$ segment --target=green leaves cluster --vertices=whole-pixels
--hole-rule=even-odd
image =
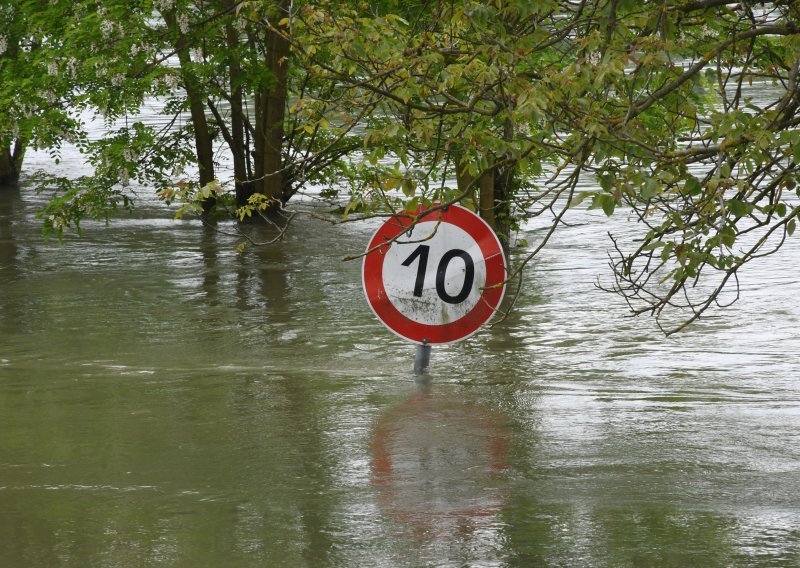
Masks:
[[[691,309],[692,319],[714,304],[745,263],[776,250],[796,229],[800,151],[800,10],[795,2],[580,0],[466,0],[411,3],[394,1],[174,0],[42,2],[13,0],[0,10],[5,29],[0,57],[0,148],[19,141],[55,149],[65,140],[79,144],[98,173],[73,188],[59,180],[48,215],[59,229],[117,206],[126,181],[155,186],[164,201],[183,201],[179,214],[232,204],[237,219],[278,210],[306,184],[319,184],[328,198],[344,193],[343,213],[350,217],[409,208],[421,203],[462,203],[478,211],[510,245],[513,230],[532,217],[547,219],[550,227],[522,262],[523,266],[578,207],[590,206],[611,215],[622,210],[642,228],[638,241],[612,243],[613,290],[627,299],[635,313],[664,314],[674,307]],[[145,101],[162,100],[169,127],[158,130],[136,117]],[[107,121],[109,134],[101,140],[87,139],[78,112],[92,111]],[[221,175],[220,152],[231,159],[233,174]],[[597,189],[580,192],[588,180]]]
[[[353,199],[379,195],[388,209],[416,198],[472,203],[501,232],[520,220],[541,216],[552,218],[551,229],[532,252],[540,250],[564,218],[584,201],[610,215],[624,207],[643,228],[640,245],[615,243],[613,290],[628,299],[634,311],[658,314],[674,306],[690,308],[693,319],[714,303],[742,265],[775,249],[796,229],[798,166],[797,112],[800,108],[800,10],[793,2],[638,2],[623,0],[525,2],[512,0],[468,1],[435,2],[404,9],[390,4],[354,5],[344,9],[325,2],[299,10],[293,21],[297,57],[312,74],[342,85],[341,110],[370,108],[366,116],[350,114],[364,125],[360,186]],[[576,189],[583,179],[594,179],[599,189],[581,194]],[[698,287],[702,275],[714,285]]]

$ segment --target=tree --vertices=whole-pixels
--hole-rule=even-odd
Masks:
[[[215,208],[244,218],[256,212],[264,215],[279,212],[305,181],[335,177],[341,157],[353,147],[346,128],[335,134],[286,114],[290,93],[314,91],[320,98],[331,92],[331,85],[311,80],[303,70],[292,66],[285,22],[291,5],[289,1],[237,2],[230,0],[140,0],[134,3],[117,0],[43,3],[30,0],[19,0],[13,12],[21,30],[17,35],[36,38],[22,51],[28,60],[35,54],[53,80],[58,79],[59,116],[71,121],[69,139],[77,142],[94,169],[94,174],[77,179],[40,178],[40,187],[54,196],[42,214],[47,229],[60,233],[73,226],[79,229],[82,218],[107,218],[116,208],[132,208],[135,196],[128,186],[132,182],[155,188],[167,203],[179,198],[186,203],[177,213],[196,212],[209,216]],[[42,71],[17,55],[14,60],[19,69],[7,69],[2,85],[9,92],[19,93]],[[166,127],[146,123],[139,115],[144,102],[162,100]],[[90,111],[105,122],[105,135],[89,139],[77,117]],[[7,125],[0,125],[5,141],[20,122],[11,114]],[[218,156],[232,156],[232,171],[229,175]],[[40,138],[43,146],[56,146],[59,141]]]
[[[21,172],[26,149],[31,146],[39,148],[50,148],[56,155],[61,144],[65,141],[75,140],[79,135],[78,125],[68,109],[75,99],[76,94],[74,86],[60,74],[53,57],[54,47],[47,39],[51,35],[56,38],[64,29],[64,22],[54,18],[47,34],[43,32],[43,23],[34,9],[33,2],[15,1],[4,2],[0,9],[0,185],[12,185],[17,183]]]
[[[283,0],[249,10],[248,18],[236,16],[239,9],[232,1],[163,6],[161,11],[180,63],[180,71],[190,110],[200,174],[199,186],[206,186],[215,179],[213,157],[214,153],[210,123],[220,131],[233,159],[236,205],[246,206],[249,198],[256,193],[263,195],[268,210],[281,207],[289,198],[291,183],[284,184],[283,144],[284,138],[284,113],[287,102],[288,44],[283,36],[258,24],[259,18],[268,16],[278,21],[287,12],[289,3]],[[245,108],[245,99],[249,94],[252,98],[255,116],[252,121]],[[218,107],[221,100],[230,106],[230,121],[223,117]],[[204,208],[207,213],[213,203],[206,198]],[[254,74],[243,73],[243,66],[250,70],[260,70]],[[212,122],[207,119],[207,112],[214,115]]]
[[[669,334],[695,320],[730,288],[738,298],[737,271],[750,261],[775,251],[794,232],[800,210],[797,205],[800,155],[800,71],[800,8],[794,1],[729,3],[721,0],[642,2],[627,0],[498,0],[490,1],[426,2],[400,13],[384,2],[344,9],[337,3],[324,2],[293,13],[293,49],[310,73],[346,87],[339,109],[370,107],[375,110],[361,119],[365,150],[353,199],[357,206],[396,210],[416,202],[465,203],[479,211],[506,240],[517,223],[535,217],[550,217],[549,229],[521,263],[517,272],[544,247],[553,233],[584,200],[610,214],[623,208],[642,230],[638,240],[623,243],[611,236],[614,284],[608,287],[625,298],[635,314],[650,312]],[[583,178],[597,180],[598,190],[582,194],[576,189]],[[670,319],[675,307],[683,321]]]
[[[797,221],[800,85],[800,9],[793,1],[727,3],[720,0],[647,1],[621,0],[454,0],[411,4],[394,0],[308,3],[279,0],[168,0],[48,2],[16,0],[3,8],[4,34],[0,40],[0,165],[7,176],[16,177],[25,145],[56,148],[64,140],[75,140],[95,168],[95,175],[76,180],[52,179],[42,183],[54,196],[43,214],[47,226],[57,231],[132,204],[128,180],[157,188],[165,201],[185,200],[180,212],[235,208],[240,219],[256,213],[276,213],[307,181],[349,182],[350,196],[344,212],[380,213],[413,210],[417,203],[464,204],[480,212],[510,247],[514,229],[534,217],[549,219],[549,229],[514,269],[517,275],[583,202],[610,214],[623,209],[642,231],[636,241],[610,240],[613,283],[608,288],[625,297],[634,313],[651,313],[670,333],[722,301],[725,289],[738,296],[738,270],[752,260],[773,252],[794,232]],[[157,128],[136,118],[144,100],[166,100],[167,128]],[[92,110],[105,119],[108,131],[99,141],[87,138],[75,112]],[[217,156],[221,150],[233,160],[229,181]],[[669,319],[673,308],[691,313],[682,324]],[[596,191],[580,193],[579,182],[596,181]],[[185,170],[194,163],[198,178]]]

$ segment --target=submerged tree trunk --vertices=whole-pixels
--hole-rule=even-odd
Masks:
[[[494,212],[494,228],[500,239],[506,254],[508,254],[511,240],[511,222],[512,218],[511,199],[515,192],[514,187],[516,169],[514,165],[508,165],[497,168],[494,174],[495,181],[493,186]]]
[[[255,190],[261,193],[271,200],[273,210],[282,206],[285,201],[283,162],[284,123],[287,94],[288,59],[290,52],[289,42],[283,35],[269,30],[267,43],[266,64],[271,76],[262,86],[257,98],[255,144]],[[289,8],[289,0],[280,0],[278,7],[281,20]]]
[[[249,178],[247,164],[247,154],[248,150],[246,141],[245,130],[243,79],[244,79],[238,54],[241,38],[240,33],[232,23],[228,22],[225,26],[225,38],[230,60],[228,71],[230,95],[230,119],[229,144],[233,160],[236,206],[240,207],[247,204],[247,199],[253,193],[252,182]],[[234,0],[225,0],[222,5],[226,10],[235,11],[235,5]]]
[[[478,213],[487,223],[499,237],[503,246],[507,250],[510,237],[509,214],[509,201],[511,194],[511,183],[513,179],[513,168],[509,166],[503,169],[492,168],[487,171],[477,180],[467,172],[465,167],[459,166],[457,174],[457,182],[459,190],[463,192],[472,184],[472,198]]]
[[[457,173],[457,182],[458,188],[462,193],[472,184],[471,192],[473,202],[479,215],[495,230],[494,201],[494,170],[486,171],[476,182],[474,177],[467,172],[467,168],[463,166],[459,166]]]
[[[13,146],[0,148],[0,186],[16,185],[19,180],[24,153],[24,145],[21,140],[17,139]]]
[[[488,155],[488,167],[477,181],[467,171],[466,166],[457,158],[457,183],[459,190],[463,193],[472,184],[472,198],[479,214],[499,237],[504,250],[508,256],[510,244],[512,212],[511,201],[514,194],[516,167],[515,162],[508,160],[500,160],[500,166],[496,156]],[[503,125],[505,141],[513,141],[514,125],[510,120],[506,120]]]
[[[200,83],[191,71],[192,62],[186,38],[180,30],[174,14],[164,13],[164,20],[171,31],[177,35],[175,46],[180,63],[181,75],[189,104],[194,136],[196,155],[199,171],[199,183],[202,188],[215,179],[212,138],[205,113],[204,98]],[[202,202],[203,211],[206,215],[212,210],[215,204],[215,198],[209,198]]]

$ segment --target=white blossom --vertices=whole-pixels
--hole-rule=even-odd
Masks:
[[[166,74],[163,79],[166,86],[172,89],[177,88],[178,84],[178,79],[177,75],[171,74]]]
[[[0,55],[2,55],[7,50],[8,46],[8,39],[4,36],[0,36]]]
[[[243,17],[236,17],[235,22],[234,20],[234,25],[239,32],[242,33],[246,30],[247,24],[247,20]]]
[[[174,0],[158,0],[157,4],[157,8],[163,13],[165,11],[171,10],[174,4]]]
[[[57,62],[51,60],[48,64],[47,73],[51,76],[57,76],[58,74],[58,66]]]
[[[595,51],[589,55],[588,60],[589,64],[593,66],[598,66],[601,60],[601,56],[599,52]]]
[[[100,26],[102,35],[106,39],[110,37],[114,30],[114,23],[109,20],[103,19]]]
[[[122,167],[119,171],[119,178],[120,182],[123,187],[127,187],[129,184],[129,173],[127,169]]]
[[[70,57],[66,63],[66,70],[68,75],[70,79],[75,79],[77,75],[77,61],[75,57]]]
[[[188,16],[184,13],[179,13],[177,19],[178,25],[182,34],[187,34],[189,30],[189,25],[190,25]]]
[[[715,30],[710,29],[706,23],[701,29],[701,36],[704,38],[715,38],[718,36],[718,32]]]

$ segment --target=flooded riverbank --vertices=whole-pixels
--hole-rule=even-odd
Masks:
[[[284,243],[236,255],[236,239],[215,233],[192,221],[173,222],[166,211],[150,208],[106,226],[88,224],[85,237],[43,243],[35,212],[42,202],[25,186],[0,193],[0,566],[786,566],[800,563],[800,387],[796,381],[800,284],[795,268],[800,253],[796,243],[742,273],[742,301],[666,340],[648,318],[628,319],[623,303],[595,287],[596,277],[606,278],[606,230],[624,230],[624,219],[584,212],[562,231],[528,271],[515,311],[503,322],[459,344],[434,349],[430,381],[418,384],[411,373],[414,350],[375,320],[362,297],[359,265],[340,258],[363,249],[375,225],[332,226],[300,214]]]

